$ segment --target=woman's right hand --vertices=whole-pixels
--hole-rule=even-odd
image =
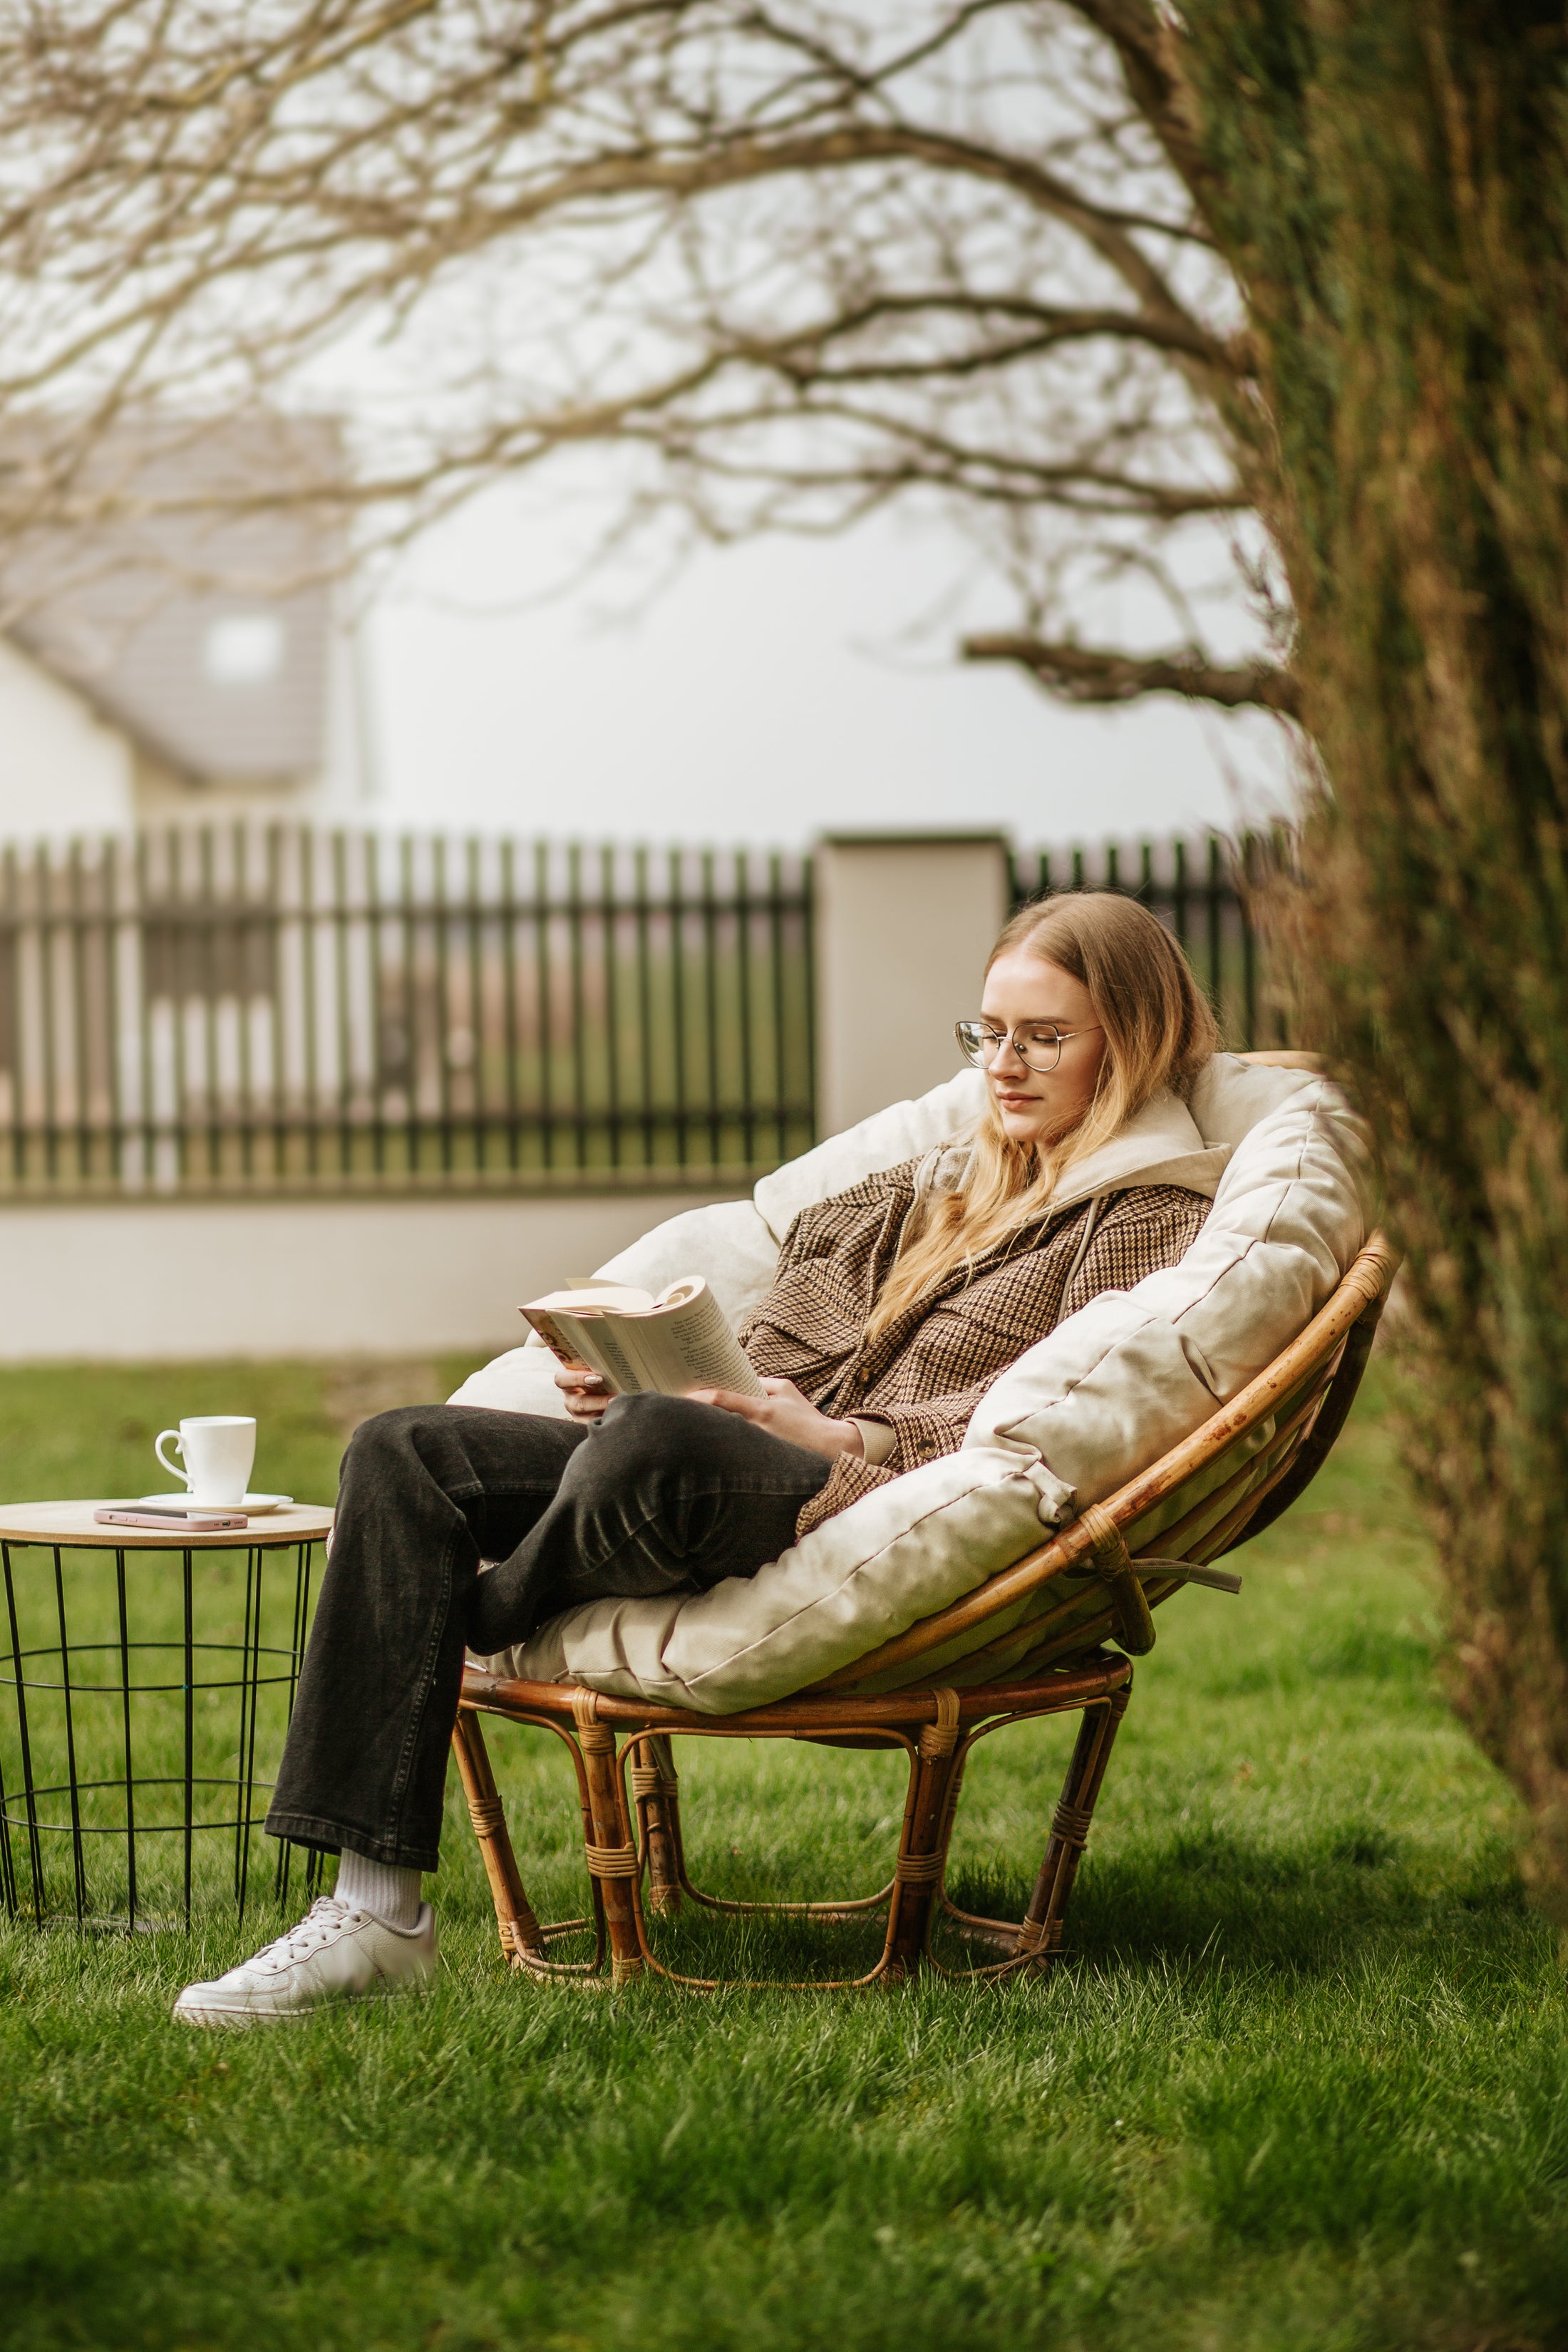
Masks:
[[[554,1373],[554,1381],[563,1393],[567,1413],[574,1420],[584,1422],[596,1421],[604,1412],[610,1400],[610,1393],[602,1376],[588,1370],[559,1365]]]

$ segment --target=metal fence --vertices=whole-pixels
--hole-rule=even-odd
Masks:
[[[0,1196],[477,1188],[517,1190],[743,1182],[815,1139],[812,895],[810,860],[774,853],[653,850],[232,825],[0,850]],[[1213,994],[1232,1045],[1275,1042],[1279,1030],[1227,849],[1218,839],[1016,856],[1014,896],[1083,882],[1131,889],[1172,925]]]
[[[233,825],[0,853],[0,1194],[309,1189],[526,1188],[743,1179],[814,1140],[811,901],[806,862],[777,855],[635,850]]]
[[[1122,890],[1146,905],[1173,932],[1214,1005],[1226,1045],[1237,1052],[1282,1045],[1289,1042],[1284,993],[1269,971],[1249,904],[1252,893],[1281,855],[1284,841],[1249,833],[1237,844],[1212,833],[1193,841],[1181,837],[1015,853],[1011,862],[1015,907],[1058,888],[1105,887]]]

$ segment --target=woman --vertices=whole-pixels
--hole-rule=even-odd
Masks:
[[[466,1649],[489,1654],[522,1641],[549,1618],[588,1599],[700,1590],[756,1570],[872,1486],[958,1446],[981,1396],[1011,1361],[1092,1297],[1178,1261],[1198,1234],[1208,1203],[1179,1186],[1137,1186],[1053,1212],[1061,1181],[1165,1087],[1182,1092],[1216,1045],[1214,1022],[1178,949],[1152,915],[1120,895],[1068,894],[1025,910],[1003,930],[986,971],[980,1018],[957,1024],[963,1051],[987,1074],[987,1106],[973,1141],[869,1178],[800,1215],[787,1235],[773,1286],[741,1333],[768,1394],[763,1402],[724,1391],[607,1398],[596,1375],[560,1370],[566,1419],[454,1407],[417,1407],[379,1415],[357,1430],[343,1462],[334,1538],[267,1828],[342,1856],[335,1895],[321,1899],[295,1930],[216,1983],[186,1988],[174,2014],[195,2024],[240,2024],[299,2013],[331,1997],[391,1990],[427,1974],[435,1957],[434,1913],[420,1899],[420,1873],[436,1869],[447,1760]]]

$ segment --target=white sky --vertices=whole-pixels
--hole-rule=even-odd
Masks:
[[[595,838],[799,844],[823,829],[996,825],[1030,843],[1226,827],[1282,797],[1282,746],[1270,722],[1193,710],[1166,697],[1123,713],[1067,711],[1012,669],[962,666],[948,656],[962,624],[941,621],[915,645],[906,634],[973,568],[973,552],[942,526],[877,521],[841,540],[764,541],[702,554],[628,619],[605,617],[608,583],[593,582],[545,604],[525,599],[546,570],[543,527],[502,489],[478,500],[416,550],[371,616],[367,664],[382,813],[389,820]]]

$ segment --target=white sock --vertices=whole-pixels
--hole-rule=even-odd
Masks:
[[[342,1852],[335,1889],[336,1898],[353,1909],[363,1909],[384,1924],[395,1929],[411,1930],[417,1922],[421,1902],[421,1874],[417,1869],[383,1864],[344,1847]]]

